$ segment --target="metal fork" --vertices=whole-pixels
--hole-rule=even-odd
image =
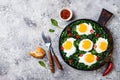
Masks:
[[[53,59],[55,62],[58,68],[58,69],[62,70],[63,69],[62,66],[59,61],[56,55],[55,54],[53,49],[52,46],[51,38],[48,36],[48,38],[50,42],[51,46],[50,44],[50,50],[53,55],[53,57],[52,55]]]
[[[53,58],[58,68],[61,70],[63,69],[62,66],[59,61],[53,50],[52,46],[51,39],[49,36],[45,36],[45,35],[42,31],[42,35],[44,42],[45,42],[47,47],[49,48],[49,52],[51,56],[51,58]],[[51,55],[51,53],[52,53],[52,54]],[[49,56],[48,55],[48,57],[49,57]]]
[[[42,35],[43,41],[44,41],[46,46],[47,46],[49,50],[48,51],[48,56],[50,68],[51,72],[54,73],[55,72],[54,67],[54,65],[52,55],[50,51],[51,42],[49,38],[45,36],[45,35],[42,31]]]

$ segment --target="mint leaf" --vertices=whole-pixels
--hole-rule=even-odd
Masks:
[[[42,67],[46,67],[45,63],[43,61],[39,61],[39,63]]]
[[[49,28],[49,32],[54,32],[56,30],[50,29]]]

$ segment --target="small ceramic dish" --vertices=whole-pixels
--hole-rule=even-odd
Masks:
[[[73,14],[72,10],[71,10],[68,8],[62,8],[59,13],[60,18],[64,21],[68,21],[72,18]]]

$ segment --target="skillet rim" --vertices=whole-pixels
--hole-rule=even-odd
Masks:
[[[76,20],[75,20],[71,22],[67,25],[65,27],[62,31],[59,37],[59,44],[58,48],[59,46],[59,51],[60,55],[65,63],[71,67],[77,70],[90,71],[96,70],[100,68],[110,61],[110,59],[112,56],[111,57],[113,50],[113,46],[114,48],[113,43],[113,38],[111,34],[109,29],[105,26],[100,25],[98,22],[91,19],[78,19]],[[100,27],[104,28],[105,32],[109,35],[108,40],[109,38],[110,42],[109,44],[111,45],[109,50],[108,53],[107,57],[105,58],[103,63],[100,64],[100,66],[96,66],[95,68],[92,68],[88,70],[80,69],[78,69],[68,64],[64,59],[61,52],[60,47],[60,40],[62,32],[66,30],[64,29],[66,29],[68,25],[70,25],[75,22],[78,21],[79,21],[82,20],[92,21],[99,25]],[[107,60],[109,61],[106,61]]]

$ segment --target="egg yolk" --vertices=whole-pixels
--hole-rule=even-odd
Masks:
[[[80,24],[79,27],[79,32],[86,32],[87,30],[87,26],[84,24]]]
[[[71,41],[67,41],[63,44],[63,48],[66,50],[67,50],[71,49],[72,45],[72,42]]]
[[[101,42],[99,47],[100,47],[101,50],[106,50],[108,45],[107,44],[106,42]]]
[[[87,54],[85,57],[85,61],[89,63],[93,62],[94,60],[94,55],[90,54]]]
[[[91,42],[88,40],[84,40],[86,41],[83,41],[82,47],[85,49],[89,49],[91,46]]]

